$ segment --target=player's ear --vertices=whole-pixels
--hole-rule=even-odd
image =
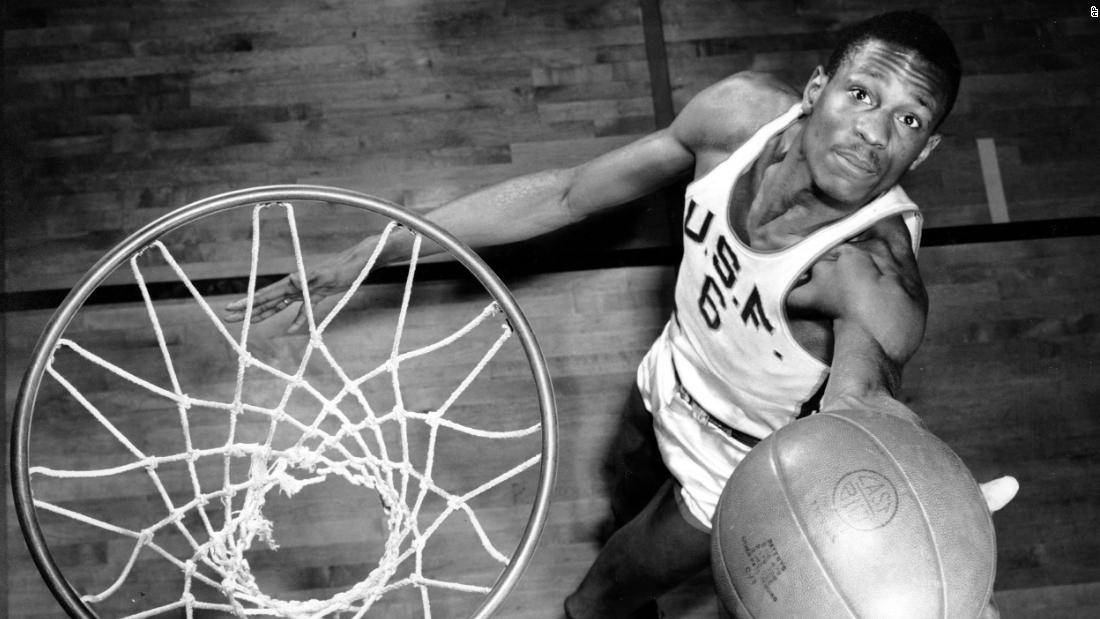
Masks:
[[[819,65],[814,71],[811,77],[805,86],[802,99],[802,114],[808,114],[827,83],[829,79],[823,67]]]
[[[941,140],[941,134],[932,134],[929,138],[925,145],[918,156],[908,168],[910,171],[916,169],[931,153],[938,145]]]

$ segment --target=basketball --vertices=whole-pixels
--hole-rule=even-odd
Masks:
[[[991,516],[978,485],[959,457],[944,443],[922,427],[898,417],[870,411],[846,411],[815,414],[782,428],[755,447],[737,468],[726,485],[713,520],[712,557],[716,586],[723,605],[738,618],[839,617],[874,618],[977,617],[990,599],[995,572],[995,539]]]

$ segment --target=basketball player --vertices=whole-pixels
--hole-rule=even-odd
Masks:
[[[816,68],[800,94],[767,75],[742,72],[699,92],[668,127],[577,167],[528,175],[480,191],[440,207],[428,217],[474,247],[512,242],[547,233],[647,194],[690,174],[683,221],[684,253],[676,286],[676,311],[639,367],[638,384],[646,420],[638,453],[659,452],[659,458],[624,472],[648,502],[617,511],[625,523],[609,540],[576,592],[566,600],[567,615],[574,618],[656,616],[652,599],[708,565],[710,520],[725,482],[738,462],[764,436],[820,406],[832,360],[842,357],[869,373],[845,373],[857,381],[875,376],[890,394],[923,333],[927,301],[916,263],[921,226],[920,213],[898,184],[905,173],[921,164],[941,141],[936,131],[954,104],[960,77],[959,60],[947,35],[931,19],[915,13],[890,13],[853,26],[825,66]],[[373,236],[306,274],[312,303],[345,290],[376,247]],[[292,275],[255,293],[254,320],[263,320],[302,299],[299,277]],[[881,325],[908,324],[899,338],[864,320],[888,312]],[[390,241],[381,261],[407,256],[409,246]],[[873,262],[875,269],[835,268],[857,256]],[[841,329],[853,307],[862,308],[858,329]],[[227,320],[243,320],[244,301],[229,304]],[[830,391],[839,397],[868,397],[883,390],[852,391]],[[859,297],[838,304],[835,293],[859,290]],[[305,309],[300,308],[291,329],[304,325]]]

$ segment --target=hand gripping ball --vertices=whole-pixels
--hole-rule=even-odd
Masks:
[[[947,445],[924,428],[898,417],[869,410],[818,413],[780,429],[753,449],[729,478],[713,520],[712,560],[717,589],[724,606],[737,617],[771,618],[854,617],[865,619],[949,617],[975,619],[990,600],[995,572],[995,536],[990,514],[977,483],[959,457]]]

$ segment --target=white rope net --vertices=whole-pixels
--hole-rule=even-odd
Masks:
[[[459,490],[439,479],[449,465],[436,461],[441,432],[457,433],[484,450],[482,442],[539,436],[539,422],[510,429],[484,427],[449,415],[459,400],[513,335],[496,302],[492,300],[451,333],[408,350],[402,345],[421,244],[419,233],[415,237],[388,352],[379,364],[356,371],[346,368],[326,341],[326,333],[370,273],[391,235],[405,231],[392,221],[367,264],[323,319],[314,316],[307,289],[303,289],[309,338],[295,367],[284,368],[250,351],[251,320],[246,319],[234,335],[163,243],[156,241],[142,253],[157,252],[185,287],[222,344],[236,358],[231,397],[211,397],[184,389],[173,356],[173,336],[164,329],[137,256],[129,261],[163,365],[162,380],[146,378],[71,339],[61,338],[47,367],[47,374],[108,432],[121,456],[109,466],[65,467],[31,466],[36,508],[129,540],[128,555],[109,586],[81,597],[93,606],[116,595],[130,578],[142,578],[142,558],[153,552],[179,571],[178,597],[125,615],[136,618],[169,614],[189,617],[214,611],[242,616],[313,617],[334,616],[363,617],[384,596],[398,590],[412,591],[424,616],[431,617],[433,596],[440,591],[486,594],[491,584],[465,581],[462,568],[453,577],[428,574],[426,548],[434,535],[444,529],[474,539],[490,559],[503,566],[511,560],[470,503],[540,463],[538,452]],[[376,565],[362,578],[324,599],[282,599],[264,592],[248,560],[255,548],[278,549],[279,532],[264,511],[269,499],[280,494],[288,497],[332,480],[342,480],[352,488],[376,494],[384,517],[384,540]],[[54,361],[63,352],[129,385],[142,399],[175,411],[175,429],[183,443],[178,453],[160,453],[138,444],[112,417],[107,404],[92,402]],[[50,479],[88,483],[133,474],[144,475],[156,490],[145,526],[123,525],[110,516],[86,514],[57,501],[39,498],[38,485]],[[497,324],[499,330],[448,396],[429,410],[406,405],[401,377],[409,363],[455,345],[471,333]],[[261,213],[268,209],[285,209],[297,274],[306,282],[306,269],[293,206],[287,202],[255,205],[251,217],[252,237],[246,315],[252,317],[261,245]],[[222,438],[200,446],[192,436],[208,427],[192,420],[195,411],[220,417]],[[378,409],[365,385],[387,383],[391,405]],[[325,389],[311,384],[308,376],[320,366],[327,369],[335,388]],[[246,385],[261,379],[269,386],[262,397],[250,396]],[[260,419],[267,431],[243,431],[246,417],[252,429]],[[221,471],[215,484],[207,473],[213,466]],[[220,592],[220,599],[201,596],[199,590]],[[170,467],[175,481],[165,481]]]

